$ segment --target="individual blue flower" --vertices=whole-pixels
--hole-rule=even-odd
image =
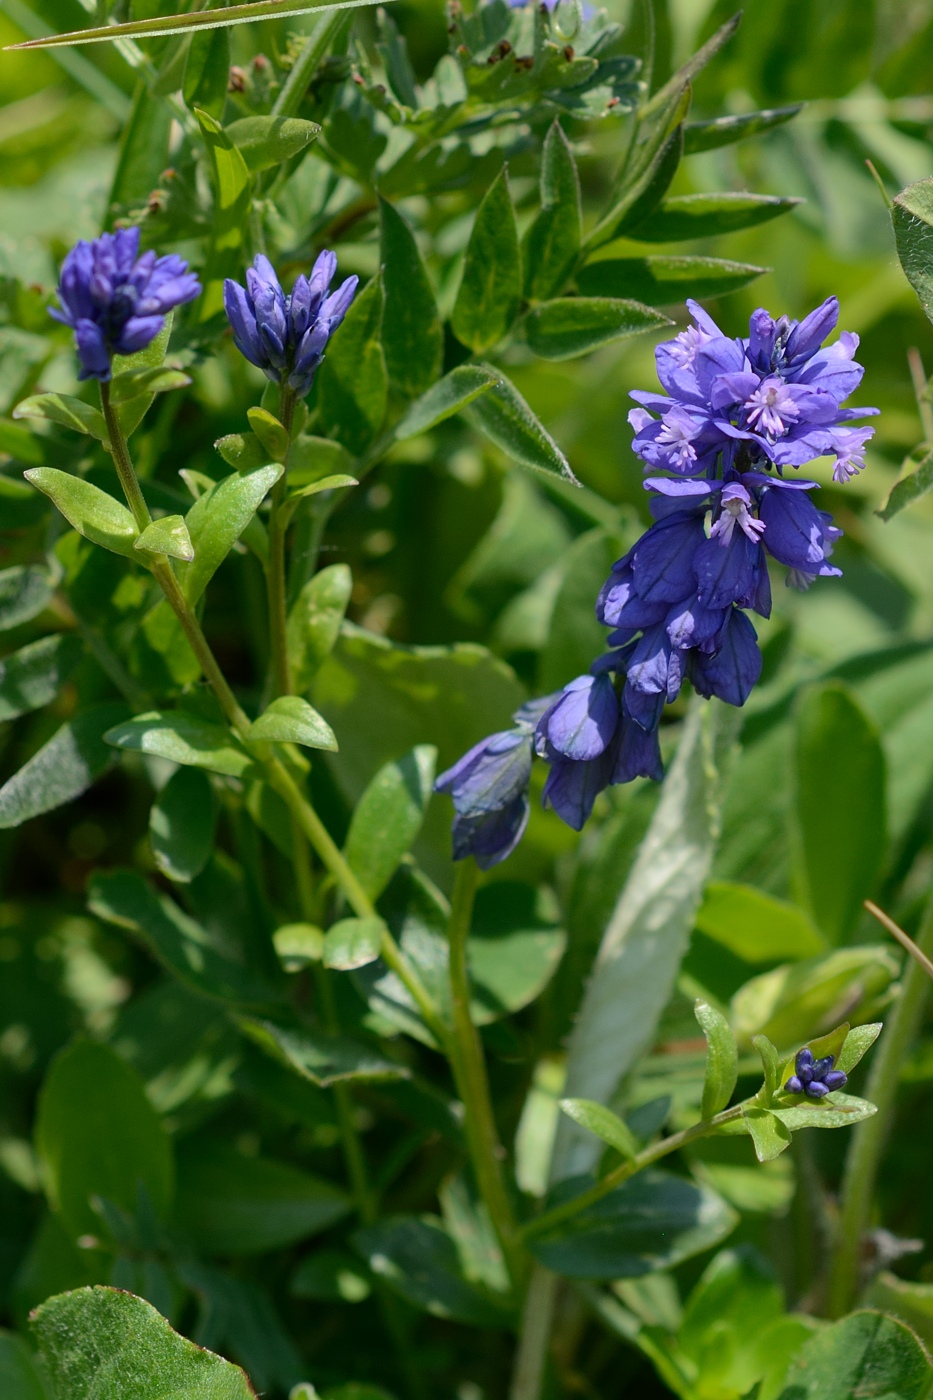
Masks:
[[[536,729],[535,744],[537,752],[543,757],[560,756],[575,760],[588,760],[597,758],[604,753],[614,735],[620,714],[619,700],[609,674],[579,676],[566,685],[555,702],[541,716]]]
[[[795,1073],[789,1077],[784,1086],[786,1092],[805,1095],[815,1099],[822,1099],[832,1092],[843,1088],[847,1082],[847,1076],[845,1072],[833,1068],[834,1059],[832,1055],[818,1059],[814,1058],[812,1050],[807,1046],[797,1053],[795,1061]]]
[[[289,295],[284,292],[269,259],[259,253],[246,271],[246,288],[228,278],[224,284],[224,307],[233,331],[235,344],[245,358],[262,370],[271,381],[285,384],[302,398],[308,393],[329,339],[342,322],[353,299],[359,280],[355,275],[347,278],[333,294],[328,292],[336,270],[336,255],[327,249],[317,257],[309,277],[299,274]]]
[[[188,271],[188,264],[175,254],[159,257],[151,250],[139,255],[140,229],[136,227],[103,234],[93,241],[80,240],[64,259],[58,293],[62,309],[50,308],[50,315],[73,329],[81,367],[79,378],[109,382],[113,355],[131,355],[145,348],[162,330],[167,312],[195,298],[202,291],[196,275]]]

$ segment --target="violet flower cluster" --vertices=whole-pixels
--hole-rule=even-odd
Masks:
[[[815,1060],[811,1048],[805,1047],[797,1053],[795,1061],[795,1073],[789,1077],[784,1086],[786,1092],[805,1095],[815,1099],[822,1099],[832,1092],[843,1088],[847,1082],[847,1076],[845,1072],[833,1068],[834,1056],[831,1055]]]
[[[228,278],[224,285],[224,306],[239,351],[274,382],[285,383],[301,398],[308,393],[330,337],[342,322],[353,299],[359,280],[357,276],[348,277],[334,293],[328,294],[338,264],[335,253],[325,250],[317,257],[309,277],[299,274],[289,295],[284,292],[269,260],[263,254],[256,255],[252,267],[246,270],[246,288]]]
[[[747,609],[767,618],[772,608],[768,557],[787,567],[787,583],[805,589],[818,576],[840,575],[830,558],[841,532],[811,498],[818,483],[784,475],[821,456],[834,457],[833,479],[844,484],[865,467],[862,453],[873,429],[850,425],[878,410],[842,406],[861,381],[863,370],[853,359],[859,338],[846,331],[824,348],[838,318],[838,301],[832,296],[800,323],[759,309],[751,317],[748,338],[728,338],[696,302],[687,302],[695,324],[655,350],[658,375],[665,393],[632,393],[640,406],[630,412],[635,451],[645,464],[653,523],[623,558],[617,561],[596,602],[596,618],[610,629],[607,651],[556,695],[537,702],[533,742],[523,733],[520,765],[501,734],[485,740],[438,779],[438,790],[451,793],[455,803],[454,858],[472,854],[484,868],[506,858],[521,837],[520,800],[527,802],[531,749],[550,766],[542,797],[575,830],[584,826],[598,794],[610,784],[664,776],[657,735],[664,706],[676,699],[686,679],[700,695],[741,707],[761,675],[761,655]]]
[[[58,293],[62,309],[50,309],[51,316],[73,328],[81,367],[79,377],[110,381],[113,354],[129,356],[147,347],[163,328],[166,313],[200,295],[201,288],[196,275],[188,271],[188,264],[175,254],[159,257],[151,250],[139,255],[140,229],[134,227],[104,234],[90,242],[81,239],[64,259]]]

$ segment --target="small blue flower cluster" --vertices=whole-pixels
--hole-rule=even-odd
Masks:
[[[728,338],[695,302],[687,302],[695,324],[655,350],[658,376],[666,393],[633,393],[640,406],[630,412],[635,451],[645,464],[654,522],[613,569],[596,602],[596,616],[610,631],[607,651],[558,694],[537,702],[533,741],[523,728],[485,740],[437,780],[437,788],[455,800],[454,858],[472,854],[485,869],[511,853],[525,828],[532,749],[551,766],[542,797],[573,829],[581,830],[603,788],[638,777],[663,777],[657,734],[662,712],[688,679],[699,694],[743,706],[758,679],[762,665],[756,632],[744,609],[770,616],[771,592],[767,555],[788,568],[787,583],[806,589],[818,575],[840,575],[829,559],[840,532],[810,498],[817,482],[784,478],[784,471],[832,454],[835,480],[843,484],[864,467],[863,450],[873,430],[848,426],[878,410],[841,406],[860,384],[863,370],[853,359],[859,338],[847,332],[823,349],[838,319],[838,301],[831,297],[799,323],[758,309],[751,317],[748,338]]]
[[[815,1060],[811,1048],[805,1047],[797,1053],[795,1061],[795,1073],[789,1077],[784,1086],[786,1092],[805,1095],[815,1099],[822,1099],[832,1092],[843,1088],[847,1082],[847,1076],[844,1071],[833,1069],[834,1059],[832,1055]]]

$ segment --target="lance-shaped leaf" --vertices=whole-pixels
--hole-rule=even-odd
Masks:
[[[298,691],[307,691],[317,670],[332,650],[337,640],[352,590],[352,575],[347,564],[334,564],[320,571],[305,585],[289,612],[287,626],[287,647],[295,686]]]
[[[48,605],[54,593],[52,577],[46,568],[35,565],[25,566],[17,565],[0,571],[0,631],[10,630],[38,616]]]
[[[461,282],[451,319],[452,331],[463,344],[478,354],[496,344],[509,330],[519,310],[522,290],[520,249],[507,171],[503,168],[484,198],[477,212],[467,249]]]
[[[775,1047],[766,1035],[752,1036],[752,1043],[758,1053],[762,1063],[764,1078],[763,1086],[758,1095],[758,1101],[765,1107],[769,1106],[781,1085],[781,1060]]]
[[[579,254],[582,216],[579,178],[570,143],[556,118],[544,142],[540,182],[540,211],[525,236],[523,258],[526,297],[532,301],[544,300],[557,294],[563,289]]]
[[[568,460],[510,380],[498,372],[495,384],[470,405],[466,415],[469,422],[509,456],[523,465],[576,482]]]
[[[182,709],[164,712],[154,711],[139,715],[108,730],[105,736],[108,743],[122,749],[154,755],[185,765],[202,768],[228,776],[242,776],[253,763],[253,758],[242,746],[230,730]]]
[[[338,750],[338,743],[332,729],[318,712],[305,700],[298,696],[290,695],[276,698],[252,724],[249,731],[249,738],[257,741],[294,743],[313,748],[334,751]]]
[[[638,302],[601,297],[580,296],[553,300],[533,308],[526,316],[523,323],[527,344],[536,355],[547,360],[562,360],[574,358],[607,344],[665,326],[673,324],[666,316]]]
[[[367,965],[375,961],[379,954],[385,929],[383,921],[377,917],[343,919],[332,926],[325,935],[322,951],[324,965],[335,970],[350,971]]]
[[[134,548],[139,551],[155,554],[163,554],[188,563],[194,558],[194,550],[185,519],[179,514],[162,517],[150,524],[135,541]]]
[[[362,1043],[340,1036],[333,1036],[304,1027],[288,1026],[267,1020],[241,1017],[238,1023],[245,1034],[266,1052],[302,1077],[323,1088],[354,1079],[379,1081],[384,1080],[407,1079],[411,1072],[403,1065],[394,1063]]]
[[[289,436],[283,424],[272,413],[261,407],[252,407],[247,410],[247,416],[254,434],[267,454],[267,460],[284,463],[289,450]]]
[[[679,124],[658,150],[650,165],[624,191],[618,200],[589,233],[586,240],[586,247],[590,249],[599,248],[640,225],[644,219],[653,213],[662,200],[676,173],[683,154],[683,127]]]
[[[278,166],[304,150],[319,136],[321,128],[317,123],[298,118],[269,115],[243,117],[231,123],[225,129],[227,136],[240,151],[250,171],[255,172]]]
[[[633,1160],[638,1156],[639,1144],[628,1125],[606,1106],[587,1099],[566,1098],[560,1101],[560,1109],[576,1123],[587,1129],[627,1159]]]
[[[849,1030],[839,1053],[834,1067],[848,1074],[859,1062],[875,1042],[882,1030],[882,1023],[875,1022],[855,1027]]]
[[[109,434],[101,411],[72,396],[53,393],[42,393],[23,400],[13,410],[13,419],[43,419],[97,438],[102,441],[108,440]]]
[[[382,276],[378,274],[354,300],[343,323],[328,346],[327,354],[318,372],[317,381],[321,423],[325,432],[334,436],[353,453],[362,452],[382,425],[387,405],[387,371],[381,339],[385,299]]]
[[[895,483],[891,490],[885,503],[876,513],[883,521],[888,521],[906,507],[929,492],[933,487],[933,451],[924,444],[919,453],[919,460],[914,452],[906,460],[906,464],[915,464],[912,472]],[[931,286],[931,307],[933,307],[933,286]]]
[[[239,278],[243,275],[243,246],[250,206],[250,176],[243,156],[214,117],[199,109],[196,114],[211,161],[215,201],[206,263],[204,271],[204,291],[199,305],[201,320],[208,320],[223,309],[223,282],[226,277]]]
[[[160,793],[150,812],[149,825],[150,841],[157,866],[161,872],[175,882],[188,883],[204,869],[212,851],[216,818],[216,806],[210,780],[203,769],[183,766],[174,773]]]
[[[203,493],[188,512],[186,522],[194,554],[193,562],[181,564],[176,572],[189,605],[197,602],[214,573],[252,519],[260,503],[282,474],[282,467],[276,462],[249,471],[228,476]]]
[[[83,643],[73,633],[44,637],[4,657],[0,662],[0,722],[12,720],[20,715],[42,707],[53,700],[78,663],[83,653]]]
[[[653,242],[680,241],[712,236],[758,225],[785,214],[803,202],[800,198],[772,196],[734,192],[673,196],[666,199],[640,223],[627,229],[627,236],[639,241]]]
[[[81,795],[113,764],[114,755],[103,734],[128,713],[124,703],[108,702],[87,709],[59,728],[39,751],[0,788],[0,829],[18,826],[33,817],[61,806]]]
[[[933,176],[908,186],[895,198],[892,208],[892,218],[898,255],[906,277],[914,289],[928,318],[933,322]]]
[[[432,745],[420,745],[397,761],[387,764],[376,774],[356,804],[346,840],[344,854],[371,899],[376,899],[382,892],[419,833],[433,788],[437,751]]]
[[[353,1238],[353,1245],[375,1273],[392,1289],[415,1307],[441,1318],[449,1318],[475,1326],[503,1327],[509,1320],[508,1306],[494,1295],[470,1283],[464,1276],[455,1244],[439,1219],[429,1216],[398,1216],[358,1231]]]
[[[389,378],[410,399],[422,393],[434,382],[440,373],[443,349],[443,333],[432,288],[411,228],[401,213],[384,199],[380,199],[380,249],[385,289],[385,313],[382,339]]]
[[[591,262],[576,276],[577,287],[585,297],[629,298],[653,307],[683,302],[687,298],[702,299],[722,295],[747,285],[770,269],[726,260],[699,256],[671,256],[660,255],[641,258],[608,258]]]
[[[231,60],[230,35],[224,27],[196,31],[191,37],[182,87],[183,97],[189,108],[202,110],[220,120],[226,100]]]
[[[394,429],[395,440],[401,441],[428,431],[439,423],[464,409],[500,381],[501,376],[489,366],[465,364],[454,368],[412,404]]]
[[[190,376],[182,371],[162,364],[125,371],[114,376],[110,383],[110,393],[111,401],[118,406],[128,403],[142,395],[153,395],[188,386],[191,382]]]
[[[255,1400],[255,1394],[242,1369],[176,1333],[160,1312],[145,1300],[121,1289],[97,1286],[78,1289],[49,1298],[32,1316],[31,1323],[58,1396],[76,1397],[107,1393],[125,1400],[153,1400],[158,1391],[177,1400]]]
[[[699,999],[695,1003],[695,1015],[707,1041],[707,1058],[701,1108],[701,1114],[704,1119],[712,1117],[728,1105],[736,1085],[738,1074],[738,1047],[734,1036],[726,1018],[711,1005]]]
[[[291,493],[279,508],[282,521],[286,524],[290,521],[301,501],[310,497],[324,492],[349,488],[359,484],[358,479],[344,474],[338,474],[310,483]]]
[[[128,557],[133,557],[134,546],[139,532],[132,515],[126,507],[90,482],[54,468],[40,467],[31,469],[24,473],[27,480],[50,498],[61,513],[78,532],[96,544]]]
[[[793,105],[704,121],[687,123],[684,130],[684,153],[689,154],[730,145],[755,135],[761,134],[789,121],[803,109],[803,103]]]

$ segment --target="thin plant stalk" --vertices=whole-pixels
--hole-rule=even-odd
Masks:
[[[287,644],[287,593],[285,559],[287,520],[282,509],[287,488],[288,458],[286,453],[283,473],[273,487],[268,531],[269,553],[266,575],[269,617],[269,634],[274,694],[278,697],[293,694],[293,682]],[[290,445],[295,406],[295,393],[285,386],[281,399],[281,419]]]
[[[558,1277],[540,1265],[535,1265],[530,1279],[524,1305],[518,1345],[515,1357],[510,1392],[510,1400],[537,1400],[542,1392],[558,1285]]]

